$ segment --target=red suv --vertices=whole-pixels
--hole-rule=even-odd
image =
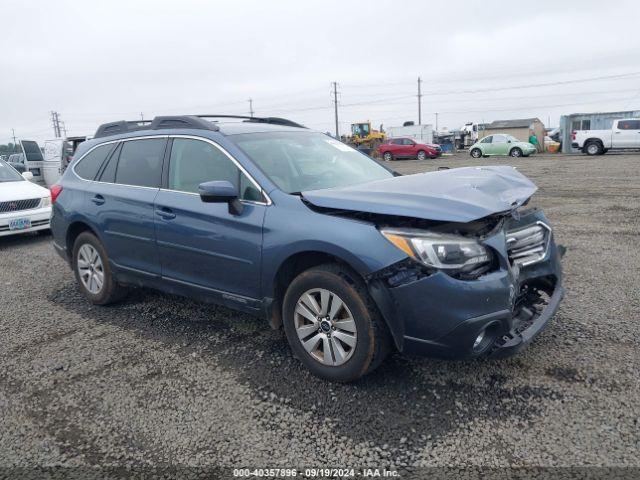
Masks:
[[[385,161],[402,158],[416,158],[419,160],[424,160],[427,158],[435,158],[443,154],[440,145],[423,143],[417,140],[409,138],[392,138],[378,147],[378,151]]]

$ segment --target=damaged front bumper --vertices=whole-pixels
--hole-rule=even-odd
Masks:
[[[401,275],[396,274],[392,277],[377,274],[371,277],[369,284],[370,292],[388,323],[398,349],[404,353],[455,358],[471,358],[481,356],[504,357],[514,354],[534,339],[548,324],[555,314],[564,295],[560,258],[561,254],[550,231],[544,256],[532,264],[522,266],[515,263],[507,247],[507,232],[542,222],[549,224],[541,211],[535,211],[517,220],[510,218],[501,231],[483,240],[484,244],[492,248],[500,260],[497,268],[473,280],[456,279],[442,272],[422,273],[417,268],[412,274],[408,264],[394,267],[405,272]]]

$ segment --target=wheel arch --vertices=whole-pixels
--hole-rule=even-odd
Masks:
[[[282,324],[282,303],[288,286],[295,277],[304,271],[316,266],[329,263],[336,264],[344,267],[346,271],[351,273],[351,277],[345,279],[352,284],[358,281],[366,282],[359,266],[356,266],[353,261],[349,261],[345,256],[332,252],[331,253],[321,250],[302,250],[290,255],[281,262],[272,278],[271,284],[272,286],[269,293],[270,300],[267,305],[266,314],[268,320],[273,328],[279,328]]]
[[[75,241],[80,234],[88,231],[101,240],[95,229],[87,222],[83,220],[77,220],[72,222],[67,229],[65,239],[65,244],[68,254],[69,261],[72,262],[73,248]]]

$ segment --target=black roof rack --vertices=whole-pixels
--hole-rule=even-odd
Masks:
[[[214,118],[229,118],[242,119],[246,122],[257,123],[264,123],[301,128],[307,128],[299,124],[286,119],[275,117],[258,117],[227,115],[220,115],[208,114],[206,115],[161,116],[156,117],[152,120],[126,121],[124,120],[102,124],[97,130],[94,138],[104,137],[129,132],[141,130],[155,130],[169,128],[179,128],[200,129],[218,131],[219,128],[215,121],[204,120]]]
[[[204,114],[200,114],[195,117],[204,118],[222,118],[241,119],[246,122],[253,123],[264,123],[277,125],[294,127],[299,128],[307,128],[307,127],[287,119],[282,118],[278,117],[260,117],[248,116],[230,115]]]

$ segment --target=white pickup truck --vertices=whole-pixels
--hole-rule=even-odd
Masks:
[[[612,149],[640,149],[640,119],[622,119],[618,120],[614,120],[611,130],[581,130],[573,131],[571,135],[573,148],[578,148],[588,155],[598,155],[603,154]]]

